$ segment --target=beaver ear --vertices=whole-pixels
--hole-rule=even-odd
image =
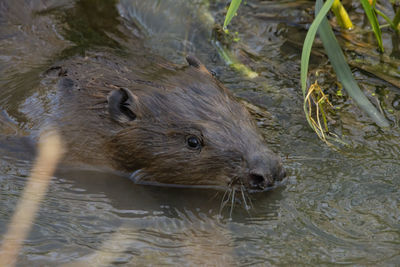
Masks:
[[[133,111],[135,107],[135,101],[136,97],[128,90],[123,88],[120,88],[109,93],[107,97],[108,105],[108,111],[112,119],[116,121],[121,123],[125,123],[136,119],[136,115]]]
[[[203,72],[207,73],[211,74],[210,73],[205,66],[201,63],[199,59],[192,55],[188,55],[186,58],[186,60],[190,66],[192,66],[198,69]]]

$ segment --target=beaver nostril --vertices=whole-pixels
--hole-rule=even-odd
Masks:
[[[258,174],[252,173],[249,176],[249,184],[250,188],[255,189],[263,189],[267,187],[272,185],[271,183],[270,185],[269,181],[267,182],[263,176]]]

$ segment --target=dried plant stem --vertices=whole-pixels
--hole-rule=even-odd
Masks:
[[[41,202],[46,194],[49,182],[54,172],[58,162],[63,154],[63,150],[60,137],[55,131],[49,131],[41,137],[39,144],[39,154],[31,173],[31,176],[26,185],[23,192],[22,197],[19,202],[9,225],[8,230],[4,236],[0,250],[0,266],[14,266],[20,249],[24,241],[30,230],[33,223]]]
[[[308,113],[306,114],[309,119],[314,130],[317,134],[319,138],[328,144],[330,144],[327,139],[326,133],[329,132],[326,115],[323,107],[323,103],[327,103],[332,109],[333,107],[328,98],[324,93],[316,81],[315,83],[310,86],[306,95],[305,99],[305,103],[307,107]],[[313,111],[315,108],[315,116],[313,116]],[[321,121],[321,117],[323,122],[323,127]]]

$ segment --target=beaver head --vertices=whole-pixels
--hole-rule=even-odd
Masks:
[[[153,183],[225,187],[238,185],[255,190],[262,190],[273,185],[275,180],[281,180],[285,175],[280,158],[269,150],[249,113],[221,83],[216,80],[195,57],[187,57],[189,65],[178,71],[168,73],[168,75],[158,74],[158,82],[134,84],[129,88],[119,88],[110,92],[107,98],[109,114],[113,121],[123,126],[107,142],[110,156],[118,167],[135,174],[133,179],[141,183]]]

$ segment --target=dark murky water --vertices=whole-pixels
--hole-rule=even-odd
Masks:
[[[97,46],[125,49],[139,37],[154,54],[159,54],[177,63],[183,63],[183,55],[189,52],[196,54],[218,77],[224,84],[239,96],[268,110],[272,117],[266,120],[259,118],[259,126],[264,130],[267,142],[284,157],[289,176],[285,184],[273,191],[252,195],[253,208],[248,213],[241,207],[236,207],[229,221],[229,209],[222,212],[223,218],[218,217],[222,194],[212,190],[177,189],[135,185],[130,180],[93,170],[60,170],[55,176],[29,236],[20,254],[18,265],[56,265],[72,263],[84,266],[103,263],[141,265],[155,264],[266,265],[303,264],[400,265],[400,259],[400,145],[398,122],[400,116],[396,102],[400,97],[399,88],[357,69],[354,73],[371,99],[378,99],[395,127],[385,130],[379,129],[346,98],[333,99],[334,103],[342,108],[333,116],[340,119],[331,126],[351,147],[334,150],[323,144],[309,128],[304,118],[299,80],[301,45],[311,18],[313,1],[248,1],[230,27],[232,31],[237,31],[240,41],[232,44],[231,50],[260,76],[254,79],[244,77],[226,66],[219,56],[212,39],[212,27],[223,20],[224,1],[140,1],[52,0],[16,1],[7,0],[0,3],[0,131],[0,235],[4,233],[29,175],[34,153],[29,139],[14,138],[38,133],[30,119],[50,110],[51,103],[43,103],[47,92],[38,90],[39,74],[55,61]],[[368,54],[351,54],[357,59],[372,65],[389,57],[393,77],[399,74],[399,44],[390,32],[384,32],[386,50],[384,58],[368,47]],[[358,26],[364,23],[358,4],[350,8]],[[316,53],[313,60],[315,66],[324,66],[325,59]],[[361,32],[356,35],[360,42],[369,40],[370,33]],[[354,42],[340,38],[348,50],[354,49]]]

